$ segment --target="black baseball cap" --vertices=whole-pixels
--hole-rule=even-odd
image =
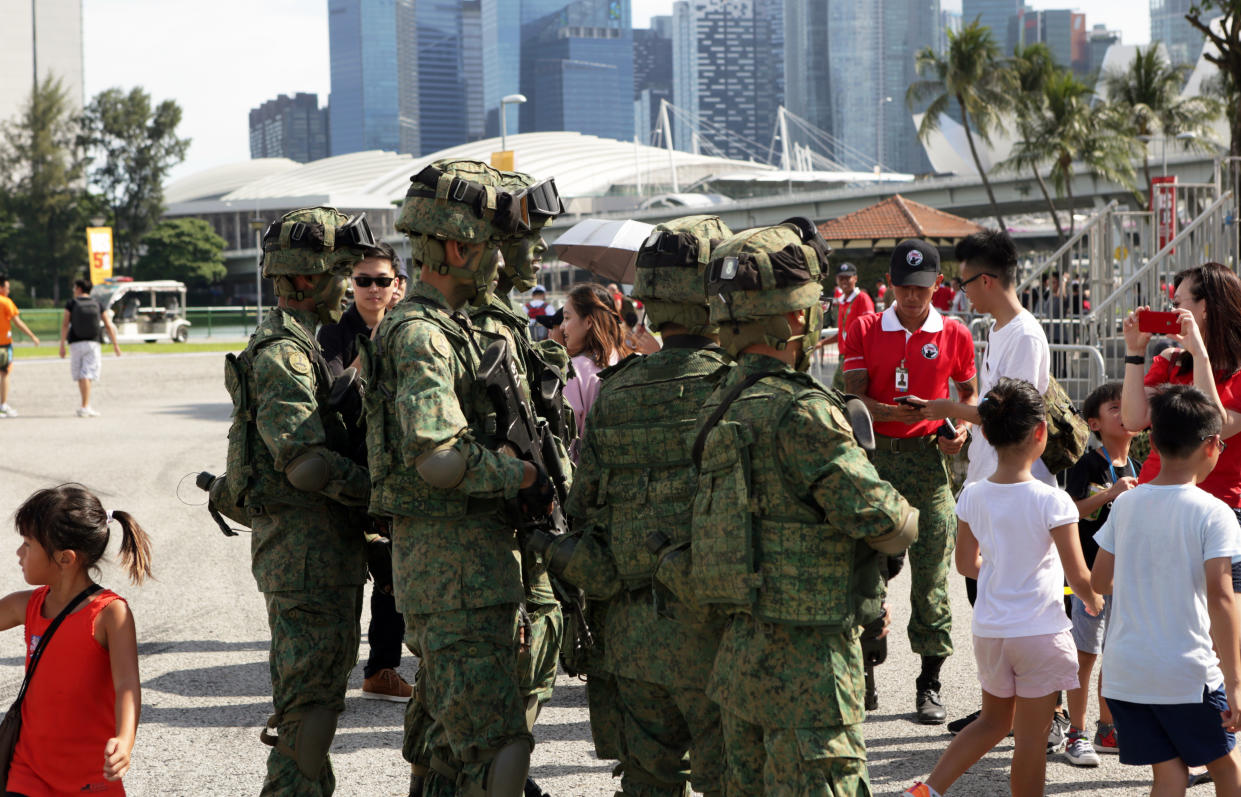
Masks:
[[[892,253],[889,270],[892,284],[897,286],[932,287],[940,273],[940,258],[936,247],[920,239],[911,238],[900,242]]]
[[[839,275],[851,276],[856,276],[858,272],[856,268],[852,263],[846,262],[840,264],[837,273]]]

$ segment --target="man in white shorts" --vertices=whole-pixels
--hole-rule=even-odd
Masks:
[[[121,355],[115,328],[111,321],[111,314],[96,300],[90,297],[91,283],[85,279],[79,279],[74,282],[74,298],[65,305],[65,313],[61,326],[59,355],[63,359],[66,355],[66,344],[70,355],[71,377],[78,383],[81,401],[81,405],[76,412],[78,417],[95,417],[100,414],[90,405],[92,382],[99,378],[101,369],[101,331],[106,329],[116,355]]]

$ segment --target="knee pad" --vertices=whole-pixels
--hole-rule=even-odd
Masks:
[[[296,713],[300,723],[295,736],[293,750],[277,748],[293,759],[304,776],[312,780],[317,780],[321,775],[336,728],[339,714],[330,708],[313,706]]]
[[[531,743],[525,739],[515,739],[498,750],[488,769],[487,782],[485,793],[486,797],[522,797],[529,772],[532,749]]]

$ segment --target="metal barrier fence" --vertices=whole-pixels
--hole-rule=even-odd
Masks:
[[[186,318],[191,322],[190,339],[222,339],[248,337],[254,326],[256,311],[255,305],[239,305],[235,306],[189,307],[186,311]],[[44,343],[57,341],[65,314],[63,308],[39,308],[35,309],[21,309],[20,318]],[[17,331],[15,341],[20,343],[24,337]]]

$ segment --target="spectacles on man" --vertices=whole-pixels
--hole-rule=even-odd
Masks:
[[[1214,440],[1220,454],[1221,454],[1226,450],[1227,445],[1219,434],[1215,434],[1206,436],[1200,439],[1204,442],[1208,440]]]
[[[382,288],[386,288],[391,286],[395,278],[390,276],[355,275],[352,278],[356,286],[363,288],[367,288],[373,285],[377,285]]]
[[[960,286],[963,289],[972,282],[984,276],[988,276],[994,279],[998,279],[997,275],[985,272],[981,272],[968,279],[961,281]]]

